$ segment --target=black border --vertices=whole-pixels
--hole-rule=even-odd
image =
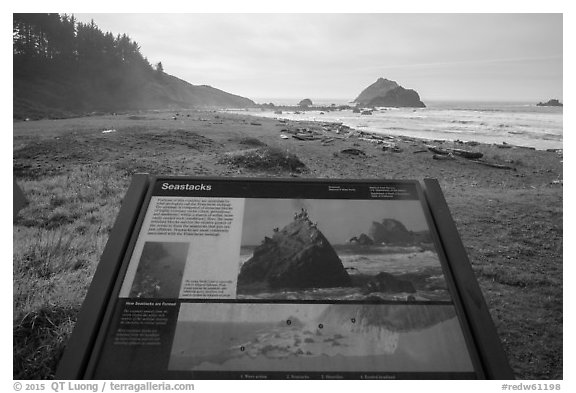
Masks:
[[[257,184],[284,184],[288,187],[295,183],[345,185],[356,184],[411,184],[415,186],[446,277],[476,374],[475,376],[453,373],[435,376],[429,373],[382,373],[379,378],[373,373],[374,379],[395,379],[392,374],[397,374],[398,379],[411,379],[415,377],[427,379],[460,377],[467,378],[513,379],[513,374],[507,361],[485,303],[437,180],[425,179],[423,191],[420,183],[414,180],[346,179],[229,178],[174,176],[155,176],[139,174],[134,176],[115,224],[79,316],[77,325],[70,339],[56,374],[57,379],[93,378],[106,335],[110,325],[118,294],[146,213],[157,181],[246,182]],[[241,379],[241,375],[220,372],[219,375],[197,375],[202,378]],[[273,379],[284,379],[288,373],[273,375],[269,373],[235,373],[263,377],[267,374]],[[359,379],[363,373],[339,373],[345,378]],[[322,373],[310,373],[310,379],[321,378]],[[279,198],[277,194],[268,196]],[[186,377],[179,374],[174,377]]]

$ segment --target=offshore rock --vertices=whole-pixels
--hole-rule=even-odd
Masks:
[[[372,99],[367,103],[367,106],[374,107],[411,107],[422,108],[426,106],[420,99],[419,94],[414,90],[404,88],[400,86],[389,91],[383,96],[379,96]]]
[[[379,78],[376,82],[364,89],[360,94],[353,102],[357,103],[361,105],[365,105],[374,98],[384,96],[390,91],[400,86],[397,82],[382,78]]]
[[[381,272],[368,282],[366,286],[366,290],[370,293],[372,292],[391,293],[405,292],[408,293],[415,293],[416,290],[411,282],[399,279],[390,274],[383,272]]]
[[[339,287],[350,286],[351,280],[340,259],[331,245],[318,228],[309,219],[305,210],[295,216],[294,221],[280,230],[275,230],[272,238],[266,237],[264,242],[254,250],[253,256],[243,264],[238,279],[238,292],[248,292],[269,289],[297,289]]]
[[[352,243],[354,243],[360,245],[372,245],[375,243],[374,242],[369,236],[364,233],[363,232],[360,236],[351,238],[349,242]]]
[[[425,104],[421,101],[418,93],[414,90],[406,89],[398,84],[397,82],[382,78],[379,78],[376,82],[364,89],[354,101],[359,105],[371,107],[415,107],[420,108],[425,107]]]
[[[540,106],[558,106],[562,107],[564,105],[557,99],[550,99],[549,101],[545,102],[540,102],[537,104],[535,105]]]
[[[410,244],[414,242],[414,236],[400,221],[393,219],[387,218],[379,222],[373,222],[369,231],[370,236],[376,244],[396,244],[401,245],[406,244]]]

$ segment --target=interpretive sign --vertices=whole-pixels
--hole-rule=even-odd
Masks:
[[[426,194],[418,181],[284,180],[160,177],[139,175],[132,184],[112,235],[95,278],[59,371],[59,378],[132,379],[185,379],[189,378],[288,379],[512,378],[511,373],[437,183],[426,181]],[[88,316],[87,306],[97,314]]]

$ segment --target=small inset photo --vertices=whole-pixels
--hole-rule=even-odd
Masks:
[[[139,298],[178,298],[184,269],[186,262],[189,244],[181,242],[145,242],[136,273],[129,296]]]

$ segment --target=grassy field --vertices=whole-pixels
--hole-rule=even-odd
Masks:
[[[423,148],[423,142],[401,138],[396,141],[402,153],[383,151],[379,146],[353,137],[329,142],[280,139],[280,131],[304,126],[296,123],[278,123],[272,119],[255,119],[239,115],[186,111],[110,115],[60,120],[46,120],[14,123],[13,146],[13,174],[30,202],[13,221],[13,362],[15,379],[52,378],[104,247],[132,175],[137,172],[174,175],[422,179],[426,177],[439,178],[511,365],[519,379],[559,379],[563,377],[562,327],[563,317],[562,245],[563,239],[562,204],[562,153],[480,145],[474,148],[491,161],[512,167],[516,170],[490,168],[466,160],[436,161],[427,153],[413,154]],[[340,153],[345,148],[361,149],[366,155],[352,156]],[[320,127],[309,123],[308,128]]]

